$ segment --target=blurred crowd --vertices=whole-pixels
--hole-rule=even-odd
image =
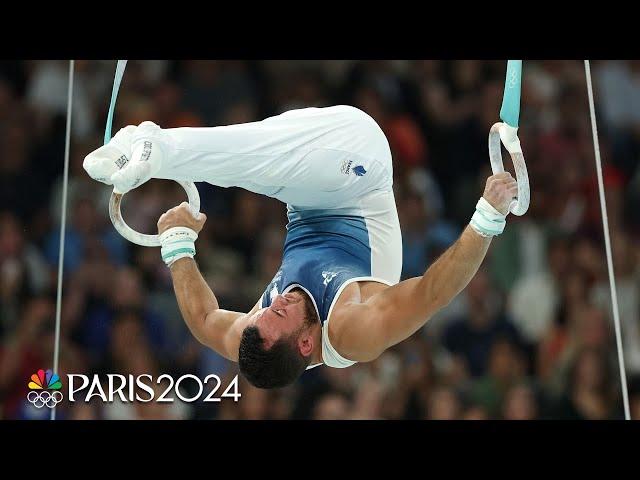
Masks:
[[[524,61],[520,137],[527,161],[531,188],[531,208],[524,217],[509,216],[504,234],[494,240],[481,270],[462,293],[412,337],[371,362],[346,369],[315,368],[289,388],[268,391],[252,388],[240,377],[240,401],[181,403],[64,402],[57,410],[60,419],[616,419],[624,417],[584,71],[582,61]],[[183,61],[130,61],[124,74],[113,130],[150,119],[163,127],[224,125],[259,120],[293,108],[345,104],[357,106],[375,118],[388,137],[394,157],[394,185],[403,234],[403,279],[420,275],[460,234],[470,218],[489,172],[487,133],[499,116],[506,61]],[[76,61],[70,157],[59,374],[120,374],[220,375],[224,387],[238,373],[237,366],[198,344],[184,326],[173,292],[170,277],[157,249],[137,247],[119,236],[108,219],[109,188],[90,179],[81,168],[84,156],[101,144],[116,61]],[[52,368],[68,74],[67,61],[0,61],[0,418],[34,419],[48,417],[48,409],[35,409],[25,399],[27,379],[40,368]],[[592,65],[625,355],[633,417],[640,420],[640,216],[640,61],[599,61]],[[249,311],[280,264],[286,221],[284,204],[248,192],[199,184],[203,209],[209,219],[197,243],[199,268],[225,309]],[[185,200],[181,188],[173,182],[154,180],[127,195],[122,215],[137,230],[153,234],[159,214]]]

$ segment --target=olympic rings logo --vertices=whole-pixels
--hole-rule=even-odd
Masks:
[[[518,86],[520,76],[519,76],[518,72],[514,70],[514,72],[513,70],[508,78],[508,80],[507,84],[508,88],[514,88]]]
[[[45,390],[41,392],[36,391],[32,390],[27,394],[27,400],[39,409],[45,406],[49,408],[53,408],[59,403],[63,400],[63,394],[57,390],[52,392]]]

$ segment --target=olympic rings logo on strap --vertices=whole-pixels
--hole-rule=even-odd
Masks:
[[[507,77],[506,86],[509,88],[515,88],[520,86],[520,84],[521,78],[519,72],[515,70],[509,72],[509,76]]]
[[[59,403],[63,400],[63,394],[57,390],[50,392],[47,390],[40,392],[31,389],[27,396],[28,401],[34,405],[37,409],[43,408],[45,405],[49,408],[53,408]]]
[[[64,399],[63,394],[59,391],[62,387],[62,383],[58,375],[49,369],[46,370],[40,369],[30,377],[28,387],[30,390],[27,396],[27,400],[39,409],[44,407],[53,408]]]

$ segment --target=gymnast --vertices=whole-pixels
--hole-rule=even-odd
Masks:
[[[223,187],[235,186],[285,202],[288,220],[282,264],[253,308],[247,313],[224,310],[202,276],[195,261],[195,242],[206,220],[206,214],[194,212],[186,202],[165,212],[157,222],[163,260],[170,269],[177,301],[187,326],[198,341],[238,364],[241,372],[256,388],[279,388],[292,383],[308,369],[323,364],[336,369],[374,360],[384,351],[411,336],[466,287],[481,265],[493,237],[503,232],[510,207],[518,195],[518,184],[508,171],[489,176],[469,224],[457,240],[420,276],[399,282],[402,262],[401,234],[393,191],[392,155],[385,135],[374,120],[356,107],[338,106],[292,110],[258,122],[206,128],[162,128],[148,121],[121,129],[108,143],[86,156],[83,167],[92,178],[112,186],[121,195],[152,178],[208,183]]]

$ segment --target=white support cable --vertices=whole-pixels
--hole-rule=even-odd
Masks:
[[[70,137],[72,110],[74,60],[70,60],[69,67],[67,110],[65,142],[64,165],[62,192],[61,219],[59,246],[58,267],[57,290],[55,328],[54,353],[53,360],[53,372],[58,374],[61,318],[62,288],[63,277],[64,251],[66,227],[67,193],[68,187],[70,144]],[[51,409],[51,414],[50,419],[55,421],[56,415],[56,407]]]
[[[630,420],[630,414],[626,372],[624,361],[624,357],[621,333],[618,302],[613,263],[605,195],[601,160],[593,94],[590,64],[589,60],[584,60],[592,129],[594,147],[601,209],[605,242],[606,255],[607,261],[612,303],[613,316],[615,329],[622,393],[624,405],[625,419]]]

